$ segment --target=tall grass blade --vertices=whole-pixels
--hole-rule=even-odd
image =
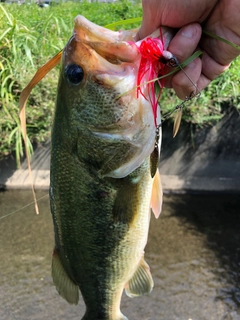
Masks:
[[[0,42],[3,38],[4,40],[4,38],[12,29],[12,27],[10,27],[4,31],[0,36]]]
[[[122,20],[112,23],[105,25],[104,27],[109,29],[114,30],[116,26],[117,26],[121,25],[126,26],[130,24],[139,23],[143,20],[142,19],[141,17],[137,17],[137,18],[128,19],[124,20]]]
[[[0,8],[3,12],[7,19],[10,25],[13,26],[13,20],[11,19],[11,15],[9,14],[8,13],[3,6],[3,5],[0,4]]]
[[[202,31],[204,35],[205,34],[211,37],[221,41],[235,48],[236,49],[240,50],[240,46],[233,43],[217,35],[213,34],[210,32],[203,29]]]

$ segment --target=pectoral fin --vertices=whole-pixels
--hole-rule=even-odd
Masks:
[[[152,189],[151,201],[150,206],[156,218],[158,218],[161,212],[162,208],[162,201],[163,195],[161,181],[159,169],[158,168],[154,177]]]
[[[145,261],[144,258],[142,258],[138,267],[133,276],[129,281],[125,288],[126,293],[129,297],[133,297],[142,295],[147,294],[151,292],[154,284],[153,281],[149,266],[148,265]]]
[[[79,298],[79,287],[70,279],[61,262],[58,253],[56,249],[55,249],[52,256],[52,276],[54,284],[55,285],[58,292],[68,303],[73,304],[78,304]]]

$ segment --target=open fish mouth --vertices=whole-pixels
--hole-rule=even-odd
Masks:
[[[111,95],[111,99],[116,100],[116,105],[122,104],[129,105],[131,99],[136,99],[136,80],[141,56],[137,47],[134,42],[134,32],[126,31],[112,31],[97,25],[89,21],[80,15],[75,18],[73,34],[65,48],[63,54],[63,63],[66,69],[70,65],[76,64],[82,68],[85,75],[81,85],[83,87],[86,81],[94,83],[109,91],[109,95]],[[130,94],[125,94],[130,91]]]
[[[108,130],[107,129],[103,130],[91,130],[91,131],[94,135],[99,137],[103,139],[116,140],[121,141],[119,140],[124,140],[128,142],[130,144],[136,147],[141,148],[142,144],[138,141],[138,137],[133,133],[129,132],[119,132],[119,130],[117,127],[116,129]]]
[[[122,62],[134,62],[140,58],[139,52],[136,46],[133,44],[137,29],[135,33],[132,30],[131,32],[125,31],[112,31],[103,27],[97,25],[89,21],[79,14],[74,21],[74,31],[73,33],[77,41],[80,41],[89,45],[93,49],[101,56],[110,62],[114,64],[118,64]]]

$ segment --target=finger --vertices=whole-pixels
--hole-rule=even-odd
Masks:
[[[201,36],[201,27],[198,23],[194,23],[181,28],[171,41],[169,45],[168,50],[175,55],[180,63],[190,57],[195,50],[197,46]],[[183,100],[189,94],[189,90],[195,91],[192,83],[193,82],[197,82],[201,72],[200,73],[201,63],[199,58],[195,62],[194,61],[187,67],[185,72],[190,75],[188,75],[192,82],[187,78],[187,76],[181,71],[174,76],[166,78],[165,85],[167,87],[173,87],[173,84],[176,92]],[[197,68],[195,74],[194,70],[195,66]]]
[[[240,45],[240,26],[239,22],[240,6],[240,0],[221,0],[223,1],[218,1],[218,3],[211,15],[207,21],[204,25],[205,30],[211,33],[219,36],[237,45]],[[213,57],[215,61],[219,63],[220,65],[227,66],[234,58],[238,56],[240,52],[238,49],[231,46],[225,43],[210,36],[203,34],[200,44],[203,50],[207,52],[209,56]]]
[[[136,37],[137,41],[144,38],[150,35],[154,31],[161,26],[165,26],[173,28],[179,28],[185,25],[190,23],[197,22],[201,23],[206,20],[212,9],[218,1],[216,0],[191,0],[193,1],[185,0],[178,1],[174,0],[142,0],[143,16],[142,24],[140,28]]]
[[[156,0],[142,0],[143,14],[142,24],[141,25],[136,36],[136,41],[140,40],[148,36],[154,32],[161,24],[162,26],[162,13],[164,10],[165,5],[164,2],[166,1],[158,1],[158,4]]]
[[[172,87],[175,91],[178,97],[183,100],[192,95],[194,95],[200,92],[200,88],[198,88],[198,82],[201,75],[202,66],[202,62],[200,58],[196,58],[195,60],[190,63],[184,68],[184,73],[183,71],[179,71],[172,79]]]
[[[214,59],[206,52],[204,52],[202,60],[203,67],[202,72],[208,79],[212,80],[214,79],[224,72],[229,66],[229,64],[227,65],[223,65],[219,63]]]
[[[175,55],[179,61],[180,62],[181,62],[188,58],[195,50],[201,37],[201,27],[198,23],[194,23],[186,26],[185,26],[179,30],[170,43],[168,49],[171,53]]]
[[[202,63],[202,71],[198,81],[197,80],[197,85],[200,91],[204,89],[210,82],[216,78],[226,70],[231,65],[222,65],[215,61],[207,52],[203,52]]]

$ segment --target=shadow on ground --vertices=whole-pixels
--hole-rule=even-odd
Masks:
[[[161,173],[167,175],[176,175],[184,179],[187,177],[201,177],[214,178],[234,180],[240,180],[240,138],[240,116],[238,111],[234,108],[230,108],[227,113],[217,125],[201,129],[194,128],[190,125],[186,124],[182,125],[178,134],[173,140],[172,135],[172,124],[168,123],[163,125],[163,137],[160,167]]]
[[[240,199],[239,195],[174,195],[175,205],[173,204],[175,212],[175,216],[180,218],[184,223],[191,223],[194,229],[198,230],[205,236],[206,246],[210,248],[215,254],[218,261],[220,262],[222,269],[216,268],[216,275],[222,279],[226,279],[228,286],[224,290],[224,292],[219,292],[219,296],[215,299],[222,299],[226,304],[234,302],[240,311],[240,255],[240,214]]]

